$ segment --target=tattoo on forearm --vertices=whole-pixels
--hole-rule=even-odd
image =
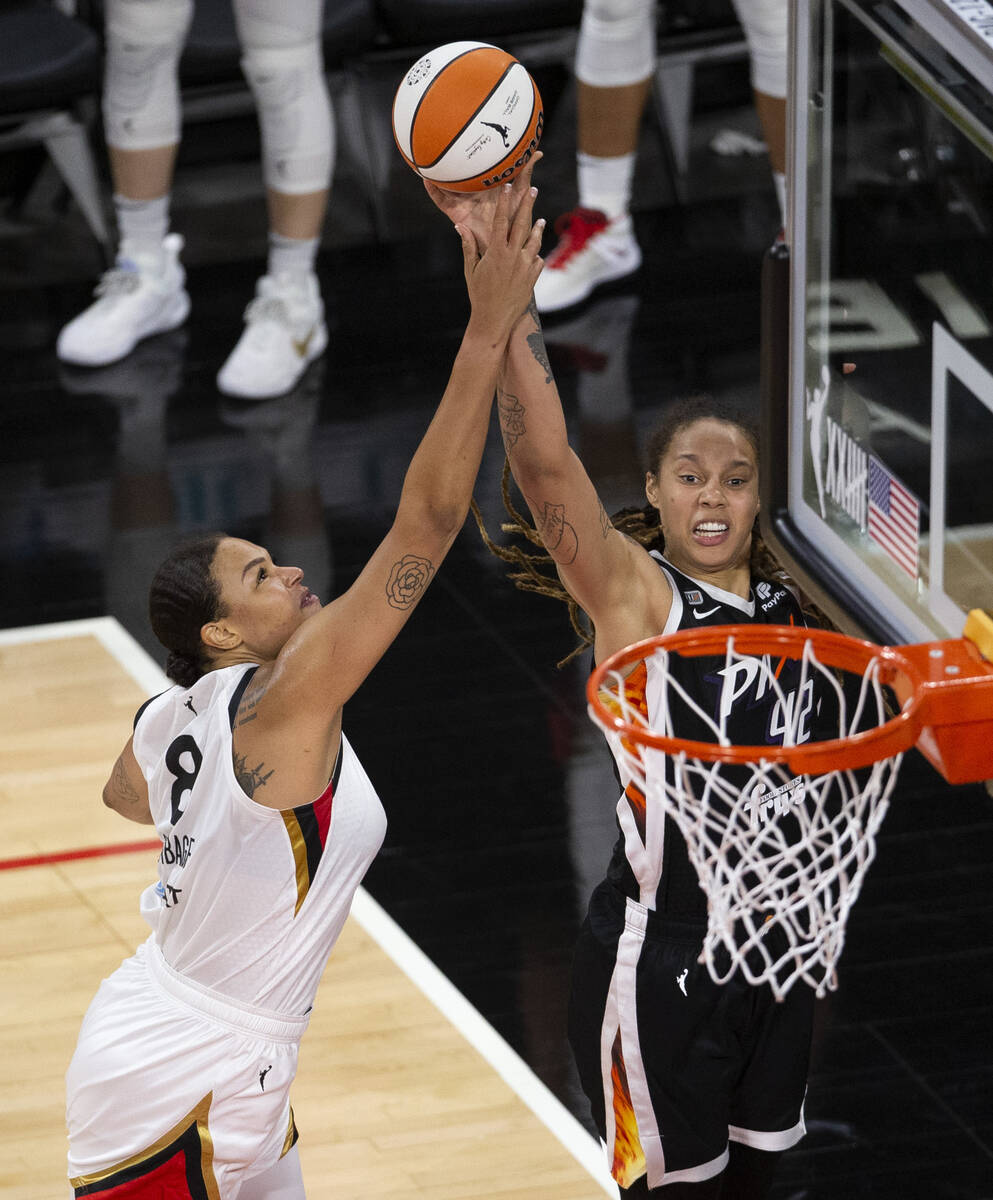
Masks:
[[[526,409],[517,396],[499,389],[497,399],[498,415],[505,449],[509,452],[519,439],[527,432],[524,420]]]
[[[599,504],[599,511],[602,534],[605,539],[614,528],[611,518],[607,513],[601,501]]]
[[[528,344],[535,359],[546,373],[545,384],[552,382],[553,377],[542,333],[539,331],[527,336]]]
[[[251,798],[257,789],[264,786],[274,773],[274,769],[263,774],[264,762],[260,762],[256,767],[249,767],[245,756],[234,754],[233,758],[235,774],[240,785],[246,794]]]
[[[430,582],[435,570],[430,560],[414,555],[406,555],[392,566],[386,589],[387,600],[390,606],[400,610],[410,609],[417,602]]]
[[[537,329],[541,331],[541,323],[536,301],[533,295],[526,311],[533,319]]]
[[[133,786],[122,762],[118,759],[113,770],[112,781],[114,791],[120,798],[129,804],[133,805],[141,802],[142,796]]]
[[[548,552],[557,563],[567,566],[574,562],[578,552],[578,538],[575,529],[567,519],[564,505],[546,502],[540,505],[533,503],[529,500],[529,504],[535,514],[537,529]]]

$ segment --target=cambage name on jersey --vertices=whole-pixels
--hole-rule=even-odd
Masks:
[[[158,860],[163,864],[185,866],[192,852],[196,838],[188,835],[180,836],[176,834],[162,836],[163,847]]]

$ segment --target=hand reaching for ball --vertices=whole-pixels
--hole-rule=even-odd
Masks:
[[[471,202],[468,212],[469,220],[457,222],[455,227],[462,241],[465,277],[472,310],[469,328],[476,327],[495,343],[505,339],[530,304],[534,285],[544,265],[539,253],[544,220],[532,223],[533,202],[537,191],[526,182],[516,178],[513,183],[499,187],[491,200]],[[482,229],[485,248],[481,245],[476,229]],[[490,214],[485,226],[482,220],[484,212]]]
[[[493,220],[503,188],[498,187],[484,191],[472,192],[459,192],[447,191],[426,180],[425,189],[433,202],[455,225],[464,227],[472,233],[481,254],[486,250]],[[511,185],[508,220],[513,223],[521,203],[526,197],[530,200],[531,178],[535,166],[542,156],[542,151],[536,151],[529,161],[514,178]]]

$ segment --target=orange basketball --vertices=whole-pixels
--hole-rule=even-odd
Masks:
[[[454,191],[482,191],[510,180],[530,159],[538,145],[544,125],[540,94],[528,72],[514,56],[492,45],[469,41],[444,44],[421,57],[407,72],[396,91],[393,108],[393,133],[401,154],[415,172],[443,188]]]

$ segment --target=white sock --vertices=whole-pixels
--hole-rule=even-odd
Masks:
[[[163,241],[169,229],[169,214],[170,194],[147,200],[137,200],[115,194],[113,199],[120,241],[117,258],[134,262],[140,261],[155,264],[161,263],[164,258]]]
[[[781,217],[781,225],[785,230],[787,223],[787,207],[786,178],[784,173],[773,171],[773,181],[779,205]]]
[[[577,171],[579,202],[581,207],[602,211],[610,220],[625,215],[629,212],[635,163],[635,153],[612,157],[595,157],[580,151],[577,155]]]
[[[270,276],[304,277],[313,273],[320,242],[320,238],[302,239],[292,238],[270,231],[267,270]]]

